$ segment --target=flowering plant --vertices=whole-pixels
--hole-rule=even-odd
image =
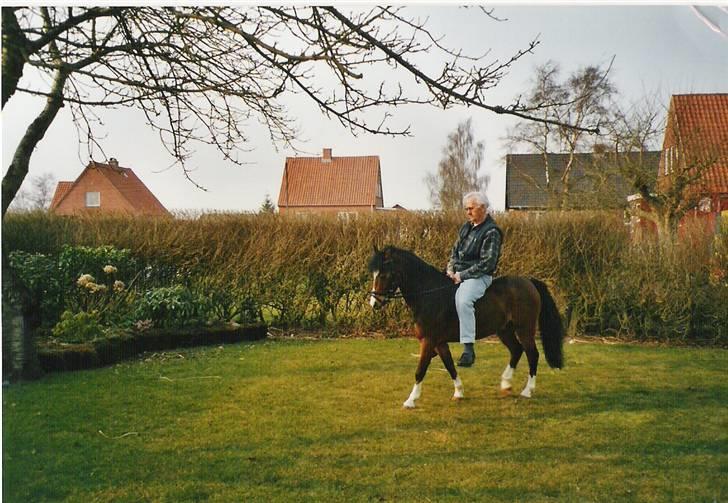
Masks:
[[[100,322],[110,322],[114,318],[123,317],[124,310],[128,311],[129,300],[133,294],[124,281],[115,278],[118,268],[108,263],[102,269],[105,276],[101,281],[97,281],[93,275],[86,273],[80,275],[76,280],[76,285],[79,291],[77,297],[68,303],[72,313],[96,313]]]

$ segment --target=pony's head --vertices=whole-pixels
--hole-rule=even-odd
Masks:
[[[370,305],[374,308],[379,308],[384,306],[390,299],[394,297],[396,292],[399,287],[399,273],[397,272],[396,263],[395,250],[392,246],[388,246],[380,251],[375,245],[373,255],[369,263],[369,270],[373,275],[373,284],[372,289],[369,293],[370,299]]]

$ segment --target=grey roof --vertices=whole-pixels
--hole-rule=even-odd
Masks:
[[[544,154],[507,154],[506,159],[506,209],[544,209],[553,206],[552,198],[560,191],[561,185],[560,178],[569,159],[569,154],[547,154],[549,170],[549,183],[547,188]],[[605,154],[577,153],[575,157],[571,173],[572,193],[583,196],[581,207],[598,207],[599,203],[594,197],[599,190],[604,194],[608,194],[611,201],[626,205],[626,196],[637,192],[619,173],[614,154],[609,153]],[[620,157],[621,162],[634,163],[642,163],[649,172],[657,176],[660,154],[659,150],[626,154]]]

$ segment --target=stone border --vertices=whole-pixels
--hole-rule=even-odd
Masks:
[[[267,338],[267,325],[247,325],[235,327],[207,327],[191,329],[151,329],[143,332],[118,335],[84,344],[76,344],[53,348],[49,347],[38,347],[38,357],[41,368],[47,372],[69,371],[98,368],[116,363],[147,351],[157,351],[188,347],[261,340]]]

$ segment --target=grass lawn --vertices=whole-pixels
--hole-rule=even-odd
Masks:
[[[531,501],[725,501],[728,496],[728,350],[589,344],[566,345],[567,367],[557,372],[542,366],[534,399],[497,398],[498,379],[507,361],[507,350],[499,344],[477,344],[477,366],[461,371],[467,399],[451,403],[452,383],[438,359],[431,366],[416,410],[404,410],[401,406],[412,388],[418,343],[410,339],[341,340],[279,340],[170,352],[98,370],[50,375],[39,381],[3,389],[3,502],[70,501]],[[524,386],[528,367],[524,359],[515,376],[516,392]]]

